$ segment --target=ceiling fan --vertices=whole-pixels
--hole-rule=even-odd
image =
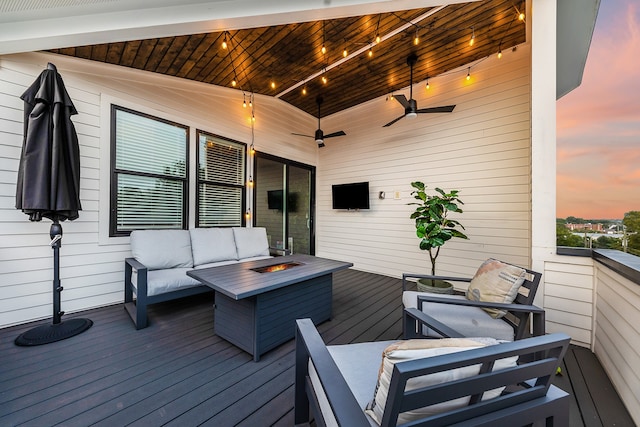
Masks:
[[[318,128],[315,132],[315,136],[307,135],[296,133],[292,133],[292,135],[302,136],[311,138],[315,138],[315,142],[317,143],[319,148],[325,147],[324,139],[334,137],[346,135],[345,131],[339,131],[325,135],[320,127],[320,116],[321,118],[320,109],[323,100],[322,96],[318,95],[316,99],[316,102],[318,106]]]
[[[417,114],[430,113],[447,113],[452,112],[455,107],[455,105],[444,106],[418,109],[416,100],[414,100],[412,96],[413,80],[413,67],[417,61],[418,58],[416,54],[410,54],[407,59],[407,63],[410,67],[410,98],[408,101],[404,95],[398,95],[393,97],[405,108],[405,114],[384,125],[383,127],[387,127],[392,125],[404,117],[413,118],[417,116]]]

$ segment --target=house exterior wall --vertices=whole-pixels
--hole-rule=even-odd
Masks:
[[[49,245],[50,220],[30,224],[26,215],[15,209],[15,187],[23,134],[23,101],[19,98],[37,77],[49,61],[56,64],[79,114],[73,117],[79,139],[81,160],[81,200],[83,208],[77,221],[62,223],[64,233],[60,255],[60,275],[62,283],[62,309],[69,313],[123,301],[123,259],[130,255],[129,238],[108,238],[109,202],[110,108],[112,103],[190,126],[191,164],[189,223],[192,228],[195,223],[195,178],[196,128],[249,144],[251,140],[250,111],[242,108],[242,95],[240,91],[60,56],[37,53],[0,56],[0,328],[52,316],[52,302],[53,252]],[[314,119],[283,102],[269,97],[255,97],[255,149],[311,165],[316,163],[316,145],[312,140],[292,139],[290,132],[306,133],[316,128]],[[247,204],[251,208],[251,195],[247,194]]]
[[[504,54],[502,59],[492,56],[471,67],[471,80],[466,80],[467,68],[432,79],[428,91],[423,82],[415,84],[413,94],[420,108],[457,104],[451,114],[424,114],[412,119],[404,118],[387,129],[381,126],[402,114],[402,107],[394,100],[374,100],[323,120],[323,129],[328,132],[344,129],[348,135],[326,141],[326,147],[319,151],[317,181],[317,255],[354,262],[356,269],[398,277],[404,272],[427,273],[430,269],[429,254],[419,249],[413,221],[409,218],[413,209],[410,182],[419,180],[425,182],[431,192],[436,187],[459,190],[464,212],[455,216],[465,227],[469,240],[453,239],[444,246],[437,261],[437,274],[470,276],[486,258],[493,257],[521,265],[529,265],[531,254],[531,182],[530,49],[525,45]],[[331,185],[369,180],[371,210],[347,211],[331,209]],[[385,193],[385,199],[378,198],[380,191]]]

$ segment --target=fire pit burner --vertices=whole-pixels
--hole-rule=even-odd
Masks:
[[[260,273],[269,273],[286,270],[302,265],[304,263],[294,262],[288,262],[286,263],[282,263],[263,267],[251,268],[251,270]]]

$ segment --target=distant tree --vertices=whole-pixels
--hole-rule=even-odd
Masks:
[[[622,250],[622,243],[621,239],[613,237],[607,236],[601,236],[592,242],[592,247],[602,249],[611,249]]]
[[[630,211],[625,214],[623,220],[623,224],[626,228],[628,232],[640,232],[640,211]]]
[[[557,225],[561,224],[565,224],[567,223],[566,219],[560,218],[556,218],[556,223]]]
[[[578,224],[582,224],[586,221],[582,218],[578,218],[571,216],[570,216],[566,218],[566,222],[569,223]]]
[[[634,234],[630,236],[629,235],[628,241],[627,252],[634,255],[639,256],[640,256],[640,234]]]
[[[558,224],[556,228],[556,233],[557,243],[556,241],[557,246],[580,247],[585,247],[584,241],[582,237],[574,234],[562,224]]]

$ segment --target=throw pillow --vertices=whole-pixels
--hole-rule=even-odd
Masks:
[[[383,355],[373,399],[367,406],[366,411],[379,425],[381,423],[387,400],[393,370],[396,363],[478,348],[499,343],[499,341],[492,338],[446,338],[444,339],[418,339],[401,341],[390,345],[383,351]],[[405,387],[407,391],[452,381],[476,375],[480,372],[480,364],[439,372],[410,379]],[[448,411],[468,405],[470,395],[456,399],[428,406],[412,411],[401,413],[398,419],[398,424],[404,423],[442,412]],[[517,356],[496,361],[493,371],[516,366]],[[500,395],[505,387],[500,387],[484,393],[483,400],[491,399]]]
[[[494,259],[487,259],[480,267],[471,281],[466,294],[467,299],[473,301],[494,302],[510,304],[515,300],[519,289],[525,279],[526,270],[516,266],[504,263]],[[485,309],[493,318],[502,318],[506,313],[506,311],[497,309]]]

